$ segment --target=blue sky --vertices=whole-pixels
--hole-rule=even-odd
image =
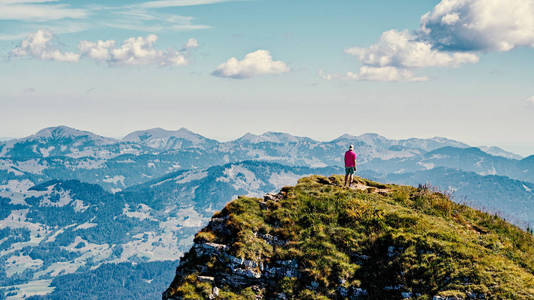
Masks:
[[[475,145],[496,145],[525,155],[534,153],[534,0],[491,1],[487,0],[411,1],[260,1],[175,0],[153,1],[88,1],[0,0],[0,136],[18,137],[31,134],[44,127],[62,124],[116,138],[134,130],[158,127],[173,129],[184,127],[219,140],[228,140],[249,132],[282,131],[323,140],[332,139],[344,133],[357,134],[374,132],[393,138],[445,136]]]

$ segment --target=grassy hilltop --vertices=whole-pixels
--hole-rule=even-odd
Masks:
[[[356,188],[342,189],[342,176],[325,177],[311,176],[300,180],[296,186],[283,188],[279,195],[268,194],[264,199],[241,197],[231,202],[221,211],[215,214],[208,226],[196,235],[194,246],[182,259],[173,282],[163,295],[163,299],[324,299],[328,298],[343,299],[534,299],[534,239],[531,235],[499,218],[450,201],[447,196],[426,187],[415,188],[406,186],[386,185],[358,178]]]

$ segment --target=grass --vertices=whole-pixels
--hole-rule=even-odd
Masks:
[[[269,297],[282,293],[290,298],[301,299],[340,298],[339,288],[359,287],[366,290],[370,299],[400,299],[400,292],[410,292],[418,299],[431,299],[433,295],[466,297],[473,294],[499,299],[534,299],[534,241],[532,235],[496,217],[453,202],[445,195],[425,186],[417,188],[377,183],[358,177],[359,182],[376,189],[387,190],[388,194],[340,188],[343,178],[339,176],[330,177],[310,176],[300,180],[295,187],[287,187],[282,190],[282,200],[271,200],[243,197],[231,202],[213,217],[225,218],[226,233],[214,232],[208,227],[196,235],[195,242],[214,242],[228,245],[230,254],[250,260],[268,262],[295,259],[298,263],[299,279],[284,277],[274,282],[266,282],[265,296]],[[191,295],[204,298],[206,290],[211,290],[211,283],[194,281],[197,275],[216,276],[227,271],[222,263],[215,261],[210,264],[186,255],[185,264],[179,268],[183,275],[177,276],[170,289],[173,295],[184,297]],[[248,288],[234,290],[227,286],[220,286],[222,299],[232,298],[252,299],[256,292]],[[288,242],[283,246],[272,246],[257,234],[270,234]]]

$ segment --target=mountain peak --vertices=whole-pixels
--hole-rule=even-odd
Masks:
[[[142,136],[148,136],[152,138],[159,138],[178,137],[180,138],[194,136],[201,136],[188,129],[183,127],[177,130],[169,130],[158,127],[149,129],[135,131],[130,133],[123,138],[123,140],[128,141],[132,141],[138,139]]]
[[[265,132],[262,136],[267,137],[280,143],[295,143],[300,141],[307,140],[312,141],[312,139],[305,137],[295,136],[288,133],[268,131],[269,132]]]
[[[487,153],[495,156],[499,156],[504,157],[510,159],[520,160],[523,158],[522,156],[505,150],[499,147],[495,146],[479,146],[478,148]]]
[[[357,138],[356,136],[345,133],[345,134],[342,135],[338,137],[331,141],[334,142],[339,141],[352,140],[356,140]]]
[[[68,138],[75,138],[86,137],[93,140],[99,144],[111,144],[117,142],[117,140],[111,138],[100,136],[88,131],[84,131],[73,128],[67,126],[62,125],[58,126],[50,127],[42,129],[35,134],[26,139],[51,139],[56,140]]]
[[[279,143],[295,143],[309,138],[307,138],[294,136],[288,133],[280,132],[275,132],[269,131],[259,135],[254,134],[250,133],[247,133],[241,137],[235,140],[239,142],[258,143],[264,142]]]
[[[216,141],[204,137],[183,127],[177,130],[168,130],[161,128],[155,128],[136,131],[124,136],[123,141],[138,143],[142,143],[150,147],[158,149],[178,149],[184,147],[202,147],[216,144]]]
[[[163,299],[207,299],[223,295],[228,298],[295,299],[318,298],[355,299],[371,297],[375,299],[428,298],[451,299],[446,297],[483,299],[494,298],[509,298],[512,290],[515,298],[529,298],[532,290],[534,260],[534,240],[531,235],[497,217],[452,202],[445,195],[425,186],[413,187],[382,184],[362,178],[356,178],[357,183],[352,189],[342,188],[343,177],[310,176],[300,180],[295,187],[285,187],[277,194],[267,194],[263,198],[239,197],[213,216],[209,224],[195,236],[193,248],[180,260],[175,279],[163,294]],[[488,242],[507,247],[493,247],[488,251]]]
[[[49,138],[52,137],[71,137],[76,136],[95,135],[92,133],[87,131],[83,131],[70,127],[62,125],[58,125],[60,126],[56,126],[44,128],[38,131],[34,136],[37,137]]]

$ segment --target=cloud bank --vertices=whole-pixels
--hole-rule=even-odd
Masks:
[[[486,0],[442,0],[433,10],[422,16],[420,32],[423,38],[428,40],[438,49],[457,51],[508,51],[516,47],[523,46],[534,47],[534,0],[508,0],[504,1]]]
[[[23,40],[18,47],[14,48],[10,53],[10,57],[31,57],[42,60],[47,60],[67,62],[76,62],[80,59],[80,54],[69,52],[63,52],[58,49],[54,42],[54,36],[51,32],[44,30],[38,30],[37,32],[29,34],[26,39]]]
[[[357,73],[348,72],[346,78],[361,80],[388,81],[420,81],[428,78],[414,75],[415,70],[432,67],[457,67],[463,64],[469,64],[478,63],[480,52],[497,51],[508,51],[520,46],[527,46],[534,47],[534,0],[512,0],[506,1],[484,0],[442,0],[432,10],[421,17],[420,28],[414,31],[402,30],[391,30],[384,32],[376,43],[368,47],[354,47],[344,50],[348,54],[356,56],[362,65]]]
[[[257,50],[246,55],[243,60],[238,60],[237,58],[233,57],[229,59],[224,63],[218,66],[215,71],[211,72],[213,76],[223,77],[237,79],[242,79],[249,78],[260,75],[274,75],[289,72],[290,68],[283,61],[273,61],[272,57],[269,51],[265,50]]]
[[[183,53],[171,49],[165,50],[158,50],[153,46],[157,40],[157,36],[153,34],[144,37],[132,37],[126,40],[119,46],[115,47],[116,41],[110,40],[93,42],[89,41],[81,41],[79,44],[79,49],[82,56],[90,58],[99,62],[104,62],[110,65],[147,65],[151,64],[163,66],[179,66],[188,63]]]
[[[156,35],[152,34],[145,37],[132,37],[125,40],[120,45],[114,40],[99,40],[95,42],[84,40],[78,43],[78,47],[79,53],[67,52],[61,51],[55,42],[55,36],[50,32],[46,30],[40,30],[31,34],[9,53],[11,57],[29,57],[42,60],[48,60],[66,62],[77,62],[82,58],[87,58],[101,63],[105,63],[111,66],[130,65],[148,65],[171,66],[179,66],[187,64],[186,53],[191,49],[198,47],[198,41],[190,38],[180,51],[170,49],[164,50],[156,49],[155,44],[158,38]]]

